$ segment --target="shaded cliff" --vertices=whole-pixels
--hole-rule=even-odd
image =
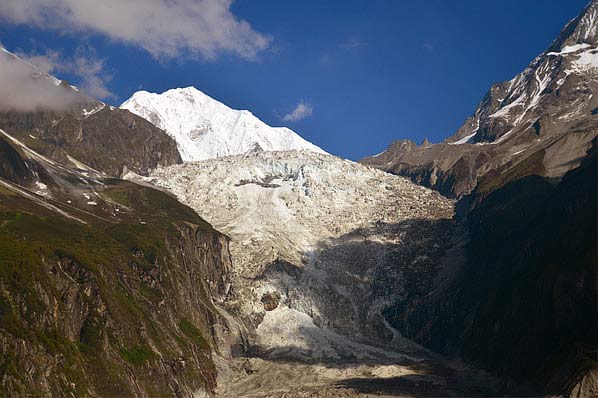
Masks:
[[[519,383],[529,383],[528,393],[577,394],[584,396],[596,394],[596,380],[598,336],[598,298],[597,177],[598,165],[595,146],[578,168],[571,171],[556,185],[541,176],[527,176],[508,183],[479,200],[463,222],[469,231],[469,241],[465,248],[466,257],[449,285],[434,285],[431,292],[399,306],[387,314],[393,324],[406,335],[437,351],[460,356],[478,365],[511,377]]]
[[[461,198],[457,205],[462,231],[460,243],[447,253],[441,268],[427,291],[395,303],[385,314],[388,320],[404,334],[431,349],[462,358],[512,379],[527,388],[512,393],[537,394],[541,393],[592,396],[598,394],[598,372],[596,348],[598,344],[598,266],[596,229],[597,185],[596,137],[598,133],[597,89],[598,1],[591,1],[581,14],[565,27],[558,38],[521,73],[509,81],[493,85],[476,110],[459,131],[439,145],[417,144],[405,140],[393,142],[383,154],[364,159],[364,163],[401,175],[438,190],[447,196]]]

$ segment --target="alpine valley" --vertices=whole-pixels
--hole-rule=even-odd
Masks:
[[[354,162],[331,155],[286,127],[271,127],[246,110],[234,110],[193,87],[172,89],[160,94],[138,91],[119,107],[112,107],[51,76],[4,48],[0,53],[0,63],[28,75],[28,83],[59,99],[60,105],[21,109],[0,109],[0,397],[256,397],[555,396],[598,397],[598,183],[598,0],[593,1],[563,29],[559,37],[516,78],[492,86],[472,115],[457,132],[439,144],[395,141],[383,153]]]

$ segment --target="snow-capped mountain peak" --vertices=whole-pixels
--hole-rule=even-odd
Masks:
[[[235,110],[192,87],[171,89],[161,94],[139,91],[121,105],[121,109],[126,109],[144,118],[164,130],[176,140],[179,150],[184,161],[196,161],[232,155],[242,154],[260,149],[265,151],[305,149],[316,152],[325,153],[322,149],[305,140],[293,131],[284,127],[271,127],[246,110]]]

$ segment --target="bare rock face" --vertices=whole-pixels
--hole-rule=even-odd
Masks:
[[[278,293],[267,293],[262,296],[261,301],[266,311],[272,311],[276,309],[279,305],[280,301],[280,297]]]
[[[143,119],[123,110],[112,108],[103,104],[95,104],[94,113],[83,117],[81,110],[64,111],[6,112],[0,112],[0,125],[9,134],[41,154],[70,167],[81,168],[88,167],[111,176],[120,176],[124,168],[142,174],[147,174],[149,170],[159,165],[179,164],[181,160],[173,140],[162,131]]]
[[[8,138],[0,135],[0,174],[7,180],[20,183],[33,183],[36,177],[33,170],[32,171],[33,162],[29,162],[25,159],[22,156],[16,148],[11,145],[11,143]]]
[[[510,377],[520,383],[529,383],[527,394],[570,395],[585,394],[595,388],[597,363],[598,329],[595,313],[598,254],[597,249],[597,178],[598,164],[595,145],[577,169],[570,170],[558,184],[539,176],[524,177],[495,190],[478,203],[463,222],[469,231],[469,240],[466,246],[466,261],[459,264],[459,270],[449,284],[435,283],[429,295],[422,296],[407,304],[398,303],[389,321],[405,335],[434,350],[461,357],[500,374]]]
[[[558,179],[568,171],[578,166],[590,147],[592,139],[598,134],[598,70],[598,2],[592,1],[580,16],[570,22],[547,50],[532,61],[524,71],[509,81],[493,85],[474,113],[455,134],[439,144],[418,146],[411,142],[399,141],[392,144],[380,155],[363,159],[362,162],[410,178],[415,181],[438,190],[449,197],[459,197],[472,191],[480,180],[490,173],[498,188],[508,181],[496,181],[495,176],[511,168],[518,177],[534,174]]]

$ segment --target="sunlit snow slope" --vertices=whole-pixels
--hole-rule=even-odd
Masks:
[[[271,127],[246,110],[235,110],[210,97],[194,87],[188,87],[169,90],[161,94],[139,91],[121,105],[121,109],[126,109],[146,119],[172,136],[177,142],[179,150],[184,161],[196,161],[257,151],[270,151],[303,149],[324,153],[322,149],[305,140],[293,131],[284,127]]]

